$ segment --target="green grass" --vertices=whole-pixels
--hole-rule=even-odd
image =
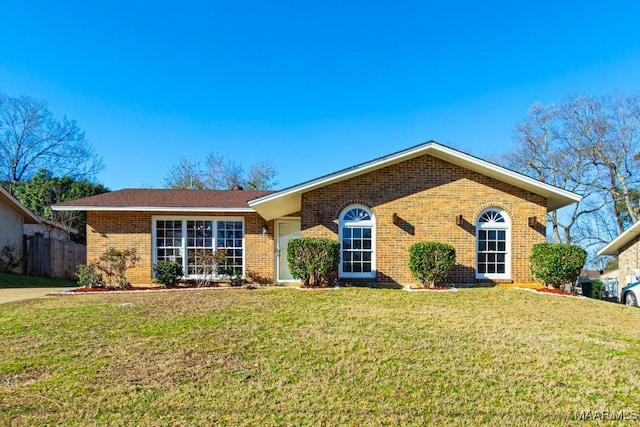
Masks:
[[[305,292],[284,288],[264,288],[252,291],[242,289],[153,294],[71,296],[2,305],[0,315],[0,425],[262,425],[585,425],[575,417],[582,411],[637,411],[640,400],[640,310],[619,305],[499,288],[467,289],[455,293],[435,294],[359,288]]]
[[[13,288],[36,288],[59,287],[73,287],[77,286],[77,281],[53,278],[47,278],[10,273],[0,273],[0,289]]]

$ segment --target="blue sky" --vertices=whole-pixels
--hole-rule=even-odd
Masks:
[[[27,95],[46,100],[54,116],[76,119],[107,166],[97,179],[112,190],[140,186],[163,187],[168,170],[181,157],[200,158],[213,151],[223,153],[248,168],[254,161],[271,160],[279,170],[279,189],[432,139],[486,159],[511,150],[513,129],[534,102],[559,102],[569,93],[602,94],[640,89],[640,1],[518,2],[509,1],[459,2],[395,1],[218,1],[202,2],[78,1],[36,2],[25,0],[4,3],[0,31],[0,90],[10,96]]]

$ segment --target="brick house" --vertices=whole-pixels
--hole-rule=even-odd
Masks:
[[[457,249],[457,264],[450,280],[459,284],[472,284],[480,282],[530,282],[528,259],[533,244],[546,241],[546,213],[581,200],[579,196],[434,142],[429,142],[278,191],[127,189],[54,205],[55,210],[87,210],[87,233],[88,259],[92,260],[109,247],[135,247],[143,261],[127,275],[130,282],[140,284],[152,282],[152,267],[157,260],[171,259],[182,263],[188,275],[196,271],[193,253],[198,248],[225,250],[229,262],[239,267],[249,281],[287,282],[292,280],[286,260],[286,245],[290,239],[299,236],[329,237],[341,243],[340,280],[351,282],[406,284],[415,282],[408,268],[408,246],[420,241],[438,241],[451,244]]]
[[[617,272],[618,278],[618,290],[617,295],[620,296],[620,292],[623,287],[629,284],[640,280],[640,221],[638,221],[622,233],[608,244],[598,251],[597,255],[602,256],[613,256],[618,258],[618,268]]]

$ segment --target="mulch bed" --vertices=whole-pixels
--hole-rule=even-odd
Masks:
[[[555,288],[520,288],[516,287],[511,289],[516,289],[530,291],[538,293],[555,295],[571,297],[580,298],[584,298],[583,296],[563,291],[563,290]]]
[[[150,287],[134,287],[120,288],[98,287],[92,287],[90,288],[75,288],[67,290],[70,293],[99,293],[119,291],[125,292],[129,291],[154,291],[167,289],[168,288]]]
[[[238,289],[243,287],[217,286],[188,286],[162,287],[155,286],[151,287],[134,286],[134,287],[121,288],[101,287],[86,287],[72,288],[57,292],[53,292],[52,295],[84,294],[118,293],[133,293],[156,292],[170,292],[183,291],[206,290]]]
[[[416,288],[409,287],[403,289],[410,292],[457,292],[458,290],[457,288],[453,287],[436,287],[430,288],[432,287]]]

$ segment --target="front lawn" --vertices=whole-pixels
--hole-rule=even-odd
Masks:
[[[581,425],[604,410],[627,417],[639,416],[640,310],[594,300],[559,297],[498,288],[462,289],[456,293],[420,293],[347,287],[334,292],[303,292],[288,288],[238,289],[151,294],[71,296],[2,305],[0,313],[0,425],[263,425],[568,425]]]
[[[60,287],[77,287],[77,282],[72,280],[52,278],[47,278],[34,276],[30,276],[12,273],[4,273],[0,272],[0,289],[13,288],[37,288]]]

